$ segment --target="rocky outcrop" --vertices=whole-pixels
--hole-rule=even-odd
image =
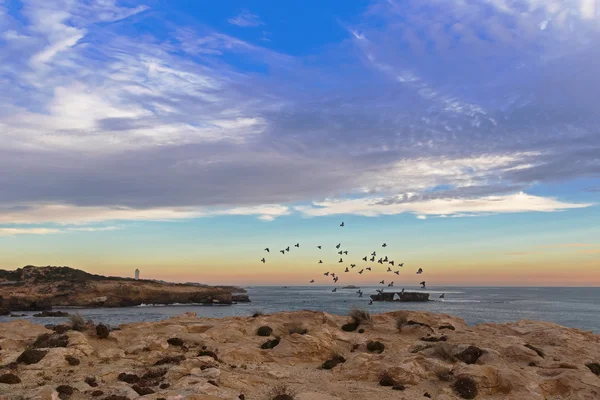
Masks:
[[[137,306],[143,304],[171,304],[175,303],[188,304],[230,304],[250,301],[243,289],[232,287],[213,287],[190,284],[179,284],[145,280],[136,280],[128,278],[108,277],[90,274],[83,271],[65,267],[39,267],[28,266],[14,271],[0,271],[0,293],[0,308],[15,311],[32,311],[49,310],[53,307],[73,306],[90,308],[101,307],[116,307]],[[41,313],[43,317],[53,315]]]
[[[390,301],[413,302],[422,302],[429,301],[429,293],[415,292],[382,292],[384,293],[379,293],[370,296],[373,301]],[[396,295],[398,297],[395,299]]]
[[[543,322],[523,321],[507,324],[485,324],[469,327],[461,319],[445,315],[406,311],[375,315],[360,325],[362,331],[345,332],[340,328],[349,318],[318,312],[298,312],[218,319],[198,318],[192,313],[158,322],[122,325],[105,339],[99,339],[94,328],[81,332],[69,331],[57,336],[62,346],[31,350],[34,345],[55,337],[52,331],[23,320],[0,323],[0,400],[32,399],[51,400],[72,391],[71,399],[101,398],[158,399],[271,399],[283,393],[291,393],[296,400],[354,400],[375,398],[379,400],[432,398],[440,400],[477,399],[513,399],[544,400],[554,398],[590,400],[600,398],[600,335]],[[272,328],[270,345],[261,350],[266,338],[255,334],[262,325]],[[290,327],[300,324],[308,330],[307,334],[290,333]],[[443,334],[447,341],[433,342],[421,341],[423,337],[439,337]],[[396,321],[402,315],[408,322],[398,331]],[[452,326],[453,330],[440,328]]]

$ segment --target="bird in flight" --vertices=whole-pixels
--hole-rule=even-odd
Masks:
[[[372,268],[371,267],[367,267],[366,270],[371,271],[372,271]]]
[[[341,243],[340,243],[336,245],[336,249],[339,249],[341,247]]]
[[[295,246],[295,247],[299,248],[299,244],[298,242]]]
[[[352,264],[350,265],[351,267],[352,268],[356,267],[356,264]]]
[[[343,263],[343,259],[341,257],[340,260],[339,259],[338,263]]]
[[[379,264],[383,264],[383,260],[381,257],[378,261]]]
[[[394,283],[393,281],[389,283],[388,286],[389,287],[393,287]]]
[[[367,258],[369,257],[366,256],[361,260],[366,261],[367,261]]]
[[[344,251],[342,252],[346,255],[348,255],[348,251]]]
[[[323,247],[319,245],[318,247],[317,245],[318,249],[321,249]]]
[[[383,279],[381,282],[380,280],[380,284],[384,284],[385,283]]]
[[[394,266],[394,261],[392,260],[388,262],[390,263],[389,264],[393,266]]]
[[[384,243],[383,242],[382,247],[387,247],[387,245],[388,244]]]
[[[279,251],[283,254],[285,254],[285,250],[281,250]]]
[[[337,282],[339,279],[339,277],[336,277],[332,280],[335,282]]]
[[[290,247],[289,246],[285,249],[288,253],[290,251]]]
[[[316,281],[314,279],[310,281],[310,283],[314,283]]]
[[[345,272],[349,272],[349,270],[347,266],[345,269]]]
[[[317,263],[322,264],[323,263],[322,260],[318,260],[320,261]]]
[[[391,267],[388,267],[387,270],[387,272],[392,272]]]
[[[343,221],[340,225],[340,227],[344,227],[345,225]]]
[[[375,257],[373,256],[370,260],[371,262],[375,262]]]
[[[267,262],[266,261],[265,258],[262,258],[261,261],[263,263]]]
[[[424,281],[423,280],[420,284],[422,289],[426,288],[426,282]]]
[[[394,274],[399,275],[399,271],[394,271]]]
[[[388,262],[389,261],[387,256],[385,256],[385,259],[384,257],[383,262]]]
[[[404,263],[402,263],[397,266],[402,267],[403,267]]]
[[[329,276],[329,272],[325,272],[327,273],[324,273],[324,276]]]
[[[337,288],[335,288],[331,291],[334,292],[338,291],[337,290]]]
[[[423,272],[422,268],[419,268],[417,272],[415,273],[419,274],[422,274]]]
[[[376,256],[376,252],[375,251],[371,254],[374,258]]]
[[[362,274],[364,270],[362,269],[357,273]]]
[[[269,252],[270,252],[269,248],[265,248],[264,251]]]
[[[338,254],[341,255],[343,254],[343,251],[339,251]]]

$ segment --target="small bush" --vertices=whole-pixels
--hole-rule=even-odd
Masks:
[[[97,381],[95,377],[86,377],[84,381],[91,387],[97,387],[98,385]]]
[[[384,344],[378,341],[369,341],[367,344],[367,350],[370,352],[378,353],[379,354],[383,352],[385,348]]]
[[[478,392],[477,386],[475,381],[471,377],[467,376],[461,376],[454,382],[453,387],[454,391],[463,399],[473,399],[477,396]]]
[[[253,312],[252,317],[252,318],[256,318],[264,315],[263,311],[257,310]]]
[[[371,317],[369,313],[365,310],[360,308],[354,308],[349,312],[349,316],[354,323],[358,326],[362,323],[367,323],[371,321]]]
[[[69,315],[69,319],[71,323],[71,329],[77,331],[81,331],[85,330],[86,324],[84,319],[82,315],[78,313],[74,313],[76,314],[71,314]]]
[[[440,368],[435,371],[436,375],[440,381],[449,382],[453,381],[454,377],[453,373],[450,369],[444,368]]]
[[[445,342],[433,347],[432,353],[433,356],[445,361],[454,362],[456,359],[454,355],[453,354],[453,347]]]
[[[402,330],[402,327],[406,325],[408,321],[408,318],[406,313],[402,313],[398,315],[396,319],[396,327],[399,332],[403,331]]]
[[[392,387],[396,385],[396,382],[394,378],[390,375],[388,371],[385,371],[380,374],[379,379],[379,385],[382,386]]]
[[[474,346],[469,346],[469,347],[460,353],[454,355],[456,358],[462,361],[467,364],[475,364],[481,355],[483,355],[483,351],[480,349]]]
[[[273,330],[271,327],[267,326],[260,326],[257,331],[257,335],[263,337],[267,337],[271,335],[273,331]]]
[[[294,323],[296,324],[293,324],[289,327],[288,332],[290,335],[296,333],[302,335],[304,335],[308,333],[308,329],[298,323]]]

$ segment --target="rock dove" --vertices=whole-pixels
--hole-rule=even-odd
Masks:
[[[372,262],[375,262],[375,257],[373,257],[369,260]]]
[[[341,255],[343,254],[343,251],[339,251],[338,254]]]
[[[356,264],[351,264],[351,268],[352,268],[356,267]]]
[[[388,284],[388,287],[393,287],[393,282],[392,282]]]
[[[402,264],[399,264],[399,267],[403,267],[404,263],[400,263]]]
[[[384,284],[384,280],[383,280],[379,282],[381,283],[379,284]]]
[[[376,252],[375,251],[371,254],[374,258],[376,256]]]
[[[324,276],[329,276],[329,272],[325,272],[327,273],[324,273]]]
[[[338,263],[343,263],[343,259],[341,257],[340,260],[339,259]]]
[[[314,279],[310,281],[310,283],[314,283],[315,282]]]
[[[384,257],[383,262],[388,262],[389,261],[387,256],[385,256],[385,259]]]
[[[387,272],[392,272],[391,267],[388,267]]]
[[[349,272],[348,266],[347,268],[346,266],[345,272]]]
[[[388,244],[384,243],[383,242],[382,247],[387,247],[387,245]]]
[[[422,274],[423,272],[422,268],[419,268],[417,272],[415,273],[419,274]]]
[[[372,268],[371,267],[367,267],[366,270],[371,271],[372,271]]]
[[[399,271],[394,271],[394,274],[399,275]]]
[[[339,277],[336,277],[332,280],[335,282],[337,282],[339,279]]]
[[[343,221],[340,225],[340,227],[344,227],[345,225]]]
[[[318,249],[321,249],[323,247],[319,245],[318,247],[317,245]]]
[[[279,251],[283,254],[285,254],[285,250],[283,250]]]
[[[361,270],[357,273],[362,274],[364,270],[361,269]]]
[[[334,292],[338,291],[337,290],[337,288],[335,288],[331,291]]]
[[[322,260],[318,260],[320,261],[317,263],[322,264],[323,263]]]
[[[379,264],[383,264],[383,260],[381,257],[378,261]]]
[[[261,259],[262,263],[265,263],[266,262],[265,258],[263,258]]]
[[[421,288],[425,288],[426,287],[426,283],[427,282],[423,281],[420,283],[421,287]]]
[[[394,261],[392,260],[393,261],[389,261],[389,264],[393,266],[394,266]]]
[[[438,297],[441,299],[444,299],[445,297],[445,293],[444,293]]]
[[[290,251],[290,247],[289,246],[285,249],[288,253]]]
[[[367,261],[368,257],[366,256],[361,260],[366,261]]]
[[[270,252],[269,248],[265,248],[264,251],[269,252]]]
[[[343,251],[343,252],[346,256],[348,253],[348,251]]]
[[[339,249],[341,247],[341,243],[340,243],[336,245],[336,249]]]
[[[298,242],[295,246],[295,247],[299,248],[299,244]]]

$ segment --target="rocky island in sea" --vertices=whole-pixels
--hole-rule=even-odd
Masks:
[[[198,400],[290,400],[439,399],[495,399],[532,400],[563,399],[598,399],[600,395],[600,335],[545,322],[521,321],[515,323],[468,326],[461,319],[447,315],[402,311],[371,316],[363,310],[353,310],[347,317],[307,311],[215,319],[198,318],[193,312],[158,322],[127,324],[112,328],[81,321],[47,328],[22,319],[0,324],[0,400],[102,399],[107,400],[143,399]]]
[[[83,307],[87,308],[136,306],[144,304],[231,304],[238,302],[248,302],[249,298],[244,289],[231,286],[209,286],[190,283],[182,284],[158,281],[117,277],[109,277],[91,274],[84,271],[67,267],[43,267],[28,266],[12,271],[0,270],[0,313],[6,314],[12,311],[33,311],[48,310],[54,307]]]

